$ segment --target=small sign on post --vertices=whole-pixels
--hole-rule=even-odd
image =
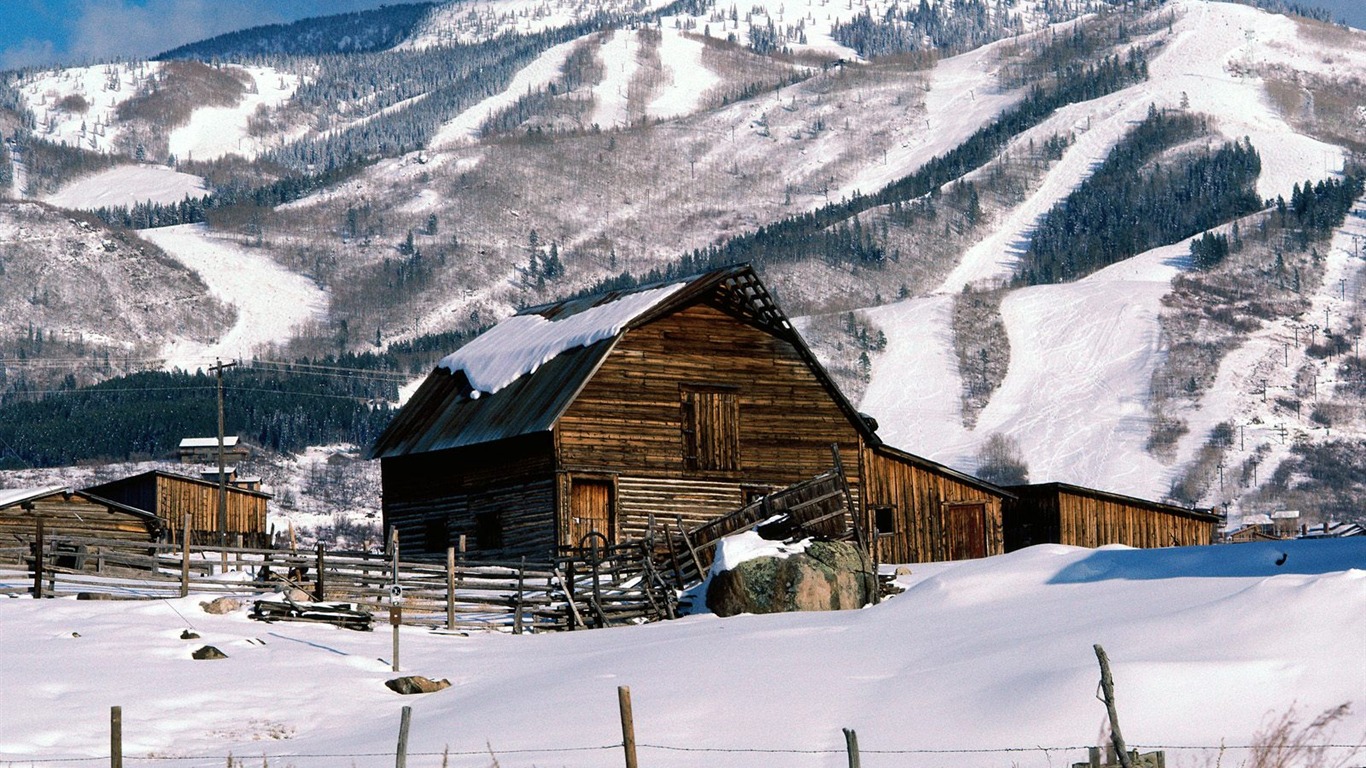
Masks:
[[[400,584],[395,583],[390,586],[390,623],[392,627],[392,672],[400,672],[400,630],[402,615],[403,588]]]

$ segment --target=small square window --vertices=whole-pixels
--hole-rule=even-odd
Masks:
[[[878,535],[887,535],[895,533],[895,528],[894,507],[888,506],[873,507],[875,530]]]

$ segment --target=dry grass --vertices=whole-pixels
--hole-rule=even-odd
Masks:
[[[1361,751],[1362,739],[1358,739],[1355,747],[1344,749],[1334,747],[1337,725],[1350,714],[1350,703],[1344,703],[1320,713],[1307,721],[1295,706],[1272,718],[1254,735],[1252,748],[1240,768],[1341,768],[1355,764],[1354,757]]]

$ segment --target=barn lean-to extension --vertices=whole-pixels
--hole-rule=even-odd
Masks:
[[[1001,504],[1011,494],[982,481],[881,444],[872,425],[839,391],[749,266],[735,266],[683,280],[530,308],[499,324],[441,362],[375,443],[370,456],[381,459],[385,527],[397,530],[404,553],[439,553],[463,535],[471,551],[485,557],[544,557],[577,547],[593,532],[617,543],[644,536],[650,519],[696,525],[741,507],[758,496],[829,471],[837,451],[849,488],[855,520],[884,559],[911,562],[991,555],[1003,551]]]
[[[1208,510],[1185,508],[1063,483],[1012,486],[1008,489],[1016,496],[1007,505],[1005,516],[1006,552],[1036,544],[1055,543],[1086,547],[1119,544],[1140,548],[1203,545],[1212,543],[1216,527],[1222,519]]]

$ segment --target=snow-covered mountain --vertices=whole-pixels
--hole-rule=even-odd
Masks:
[[[1155,113],[1193,115],[1201,128],[1142,164],[1145,179],[1237,141],[1255,148],[1261,167],[1248,193],[1297,203],[1300,187],[1358,172],[1366,142],[1366,33],[1223,1],[961,0],[911,4],[880,0],[645,3],[486,1],[437,5],[364,40],[403,38],[395,47],[322,56],[259,45],[250,34],[218,44],[211,62],[183,58],[11,73],[0,96],[0,132],[12,139],[12,195],[135,222],[195,222],[141,232],[237,315],[215,318],[216,332],[107,333],[108,350],[156,347],[153,356],[186,369],[261,349],[378,351],[446,330],[471,330],[514,310],[626,275],[637,278],[731,258],[751,258],[836,376],[878,421],[888,442],[968,471],[994,471],[981,447],[1005,434],[1031,477],[1244,512],[1298,507],[1330,517],[1354,513],[1352,497],[1366,477],[1366,389],[1352,348],[1363,324],[1360,237],[1366,234],[1366,209],[1358,204],[1329,235],[1300,241],[1271,214],[1241,212],[1210,223],[1238,249],[1218,265],[1197,270],[1186,233],[1065,283],[1019,282],[1035,230]],[[35,288],[7,273],[0,310],[16,316]],[[171,211],[165,204],[204,189],[210,199]]]

